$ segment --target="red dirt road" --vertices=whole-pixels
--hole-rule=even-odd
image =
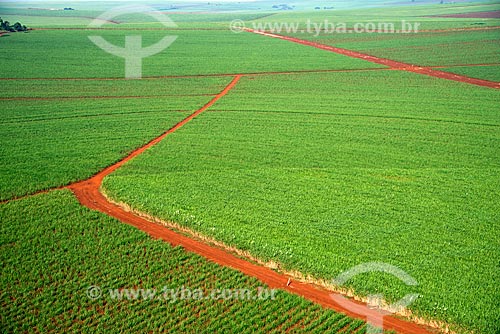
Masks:
[[[300,44],[314,47],[320,49],[351,57],[365,60],[370,62],[387,66],[393,69],[421,74],[439,78],[461,82],[486,87],[500,89],[500,82],[496,82],[468,77],[447,72],[440,71],[425,67],[421,67],[388,59],[378,57],[354,51],[300,39],[292,37],[249,29],[245,29],[246,31],[269,37],[276,38]]]
[[[430,330],[419,325],[390,316],[384,316],[377,311],[370,308],[365,304],[359,302],[356,310],[349,310],[333,300],[330,292],[309,283],[293,282],[287,285],[289,277],[265,267],[235,256],[227,251],[190,238],[134,214],[108,201],[100,192],[100,187],[104,178],[127,162],[144,152],[209,108],[233,88],[242,76],[237,74],[224,90],[215,96],[211,101],[164,133],[144,146],[134,151],[124,159],[98,173],[90,179],[68,186],[74,193],[82,205],[94,210],[100,211],[121,221],[140,229],[155,238],[163,240],[175,246],[181,246],[187,250],[198,254],[218,264],[236,269],[247,275],[255,277],[272,288],[279,288],[301,296],[307,299],[355,318],[366,320],[367,316],[373,319],[383,317],[384,321],[384,328],[388,330],[394,330],[400,333],[417,334],[431,333]]]

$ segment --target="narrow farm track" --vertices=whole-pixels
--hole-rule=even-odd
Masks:
[[[223,73],[203,74],[181,75],[151,76],[142,77],[141,80],[155,80],[168,79],[191,78],[227,77],[232,77],[239,75],[243,77],[250,76],[285,75],[324,73],[346,73],[376,71],[401,70],[399,67],[382,67],[380,68],[338,69],[308,70],[284,71],[267,71],[259,72],[237,73]],[[62,78],[0,78],[0,81],[87,81],[128,81],[129,79],[123,77],[81,78],[70,77]],[[500,66],[500,63],[489,63],[487,64],[463,64],[441,65],[425,66],[429,69],[460,67],[496,66]],[[161,96],[97,96],[65,97],[33,98],[34,99],[78,98],[93,98],[97,99],[102,98],[133,98],[156,97],[171,96],[169,95],[163,95]],[[24,97],[5,97],[0,99],[24,99]],[[190,95],[186,94],[185,96],[201,96],[194,94]],[[26,99],[30,99],[30,97],[26,97]]]
[[[191,78],[225,77],[233,77],[238,75],[243,77],[248,76],[284,75],[319,73],[354,72],[376,71],[391,70],[391,68],[384,68],[371,68],[349,69],[340,69],[308,70],[284,71],[267,71],[259,72],[237,73],[225,73],[203,74],[181,75],[153,76],[146,76],[141,78],[141,80],[153,80],[168,79]],[[38,80],[47,81],[127,81],[131,80],[124,77],[92,78],[70,78],[0,78],[0,81],[34,81]]]
[[[282,35],[249,29],[245,29],[245,31],[265,36],[284,40],[332,52],[354,58],[362,59],[370,62],[387,66],[394,70],[406,71],[449,80],[455,81],[491,88],[500,89],[500,82],[496,82],[459,75],[453,73],[436,70],[426,67],[421,67],[384,58],[382,58],[350,50],[322,44],[310,41]]]
[[[65,96],[43,97],[0,97],[0,101],[14,101],[18,100],[23,101],[33,101],[56,100],[62,100],[85,99],[93,99],[97,100],[106,99],[151,99],[171,97],[192,97],[207,96],[211,96],[214,94],[184,94],[180,95],[170,94],[164,94],[166,95],[136,96],[75,96]]]
[[[272,288],[278,288],[299,295],[324,307],[333,309],[355,318],[366,320],[367,315],[371,318],[383,316],[378,311],[370,308],[365,303],[357,303],[356,308],[348,310],[334,300],[331,296],[331,292],[309,283],[295,282],[288,284],[289,277],[262,266],[236,256],[228,251],[188,237],[134,214],[111,202],[99,191],[104,178],[132,159],[136,157],[149,148],[157,144],[167,136],[180,128],[200,114],[208,109],[224,96],[235,86],[242,76],[237,74],[224,90],[215,96],[211,101],[164,133],[144,146],[136,150],[117,163],[105,169],[89,179],[69,186],[82,205],[94,210],[100,211],[125,223],[133,226],[147,233],[154,238],[166,241],[175,246],[181,246],[187,250],[198,254],[220,265],[229,267],[238,270],[247,275],[257,278]],[[384,319],[384,329],[393,330],[399,333],[417,334],[432,333],[428,329],[416,324],[386,315]]]
[[[68,187],[69,186],[58,186],[60,187],[55,187],[48,189],[41,190],[28,194],[25,195],[12,197],[8,199],[2,200],[1,199],[0,204],[6,204],[10,202],[21,200],[35,196],[43,194],[46,194],[52,191],[61,190],[62,190]]]

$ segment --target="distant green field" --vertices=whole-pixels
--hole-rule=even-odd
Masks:
[[[488,1],[483,1],[475,2],[470,1],[456,2],[452,2],[444,4],[431,3],[427,2],[427,4],[417,3],[414,5],[407,4],[402,6],[398,6],[394,5],[385,7],[372,8],[361,11],[355,9],[353,10],[344,10],[340,12],[340,15],[352,18],[366,16],[367,14],[373,18],[385,17],[402,18],[410,17],[417,18],[415,17],[424,18],[439,15],[454,14],[469,13],[498,10],[500,5],[497,0],[492,0]],[[444,18],[436,18],[441,20]],[[450,21],[454,21],[454,19],[449,20]]]
[[[8,21],[12,23],[20,22],[30,28],[47,27],[85,27],[89,25],[92,19],[88,18],[68,17],[58,17],[40,16],[18,15],[2,15],[0,12],[0,16],[4,21]]]
[[[176,6],[167,5],[163,6],[155,2],[141,1],[141,4],[152,6],[181,25],[187,22],[201,26],[210,26],[214,23],[222,23],[227,29],[227,23],[235,19],[249,21],[262,19],[266,21],[270,19],[275,22],[294,21],[308,19],[315,21],[320,21],[326,19],[336,22],[340,21],[350,23],[374,19],[383,20],[418,19],[426,29],[458,27],[465,27],[475,23],[480,22],[485,25],[498,25],[500,20],[466,19],[452,19],[434,18],[428,16],[458,13],[498,10],[500,5],[494,1],[474,1],[451,3],[443,5],[402,4],[401,1],[355,1],[344,0],[335,2],[334,10],[324,10],[323,7],[332,7],[331,2],[326,2],[294,1],[293,10],[283,11],[272,7],[276,4],[271,1],[263,1],[253,2],[192,4],[188,3]],[[39,5],[18,3],[9,4],[0,9],[0,15],[17,20],[18,16],[33,26],[60,26],[64,23],[70,26],[81,25],[87,25],[89,18],[93,18],[108,10],[115,8],[121,3],[103,1],[90,3],[81,2],[75,5],[76,11],[48,10],[42,8],[50,8],[61,9],[67,5],[62,3],[43,6]],[[148,25],[153,23],[151,17],[141,14],[126,14],[115,19],[123,26],[134,24]],[[323,8],[321,10],[312,10],[317,7]]]
[[[99,81],[95,80],[83,81],[38,81],[34,80],[22,81],[2,81],[7,84],[0,94],[1,98],[22,96],[29,97],[55,97],[47,100],[2,100],[2,106],[0,164],[0,199],[7,199],[41,190],[59,186],[87,178],[168,129],[182,119],[205,104],[229,82],[229,78],[189,78],[185,79],[161,79],[136,81]],[[110,96],[114,98],[83,98],[86,96]],[[120,96],[136,96],[140,98],[120,98]]]
[[[176,300],[163,298],[162,288],[200,290],[207,296],[215,289],[248,289],[254,297],[260,287],[269,289],[258,281],[231,269],[219,266],[200,257],[186,252],[181,248],[173,248],[163,241],[153,240],[144,233],[99,213],[81,207],[69,191],[65,190],[0,205],[0,260],[2,264],[0,301],[2,305],[1,326],[3,332],[67,332],[78,333],[94,331],[101,333],[108,332],[138,333],[155,332],[212,333],[220,331],[237,331],[243,333],[280,333],[286,329],[301,333],[317,333],[334,332],[345,327],[351,331],[365,332],[365,324],[359,320],[354,320],[282,291],[277,291],[273,299],[242,300],[234,299],[181,300],[181,292]],[[154,299],[114,300],[108,290],[121,289],[158,289]],[[86,292],[91,285],[100,286],[103,296],[95,301],[87,297]]]
[[[498,10],[500,10],[500,5],[490,0],[490,4],[460,3],[441,5],[423,5],[385,6],[378,8],[347,10],[337,10],[327,11],[321,10],[306,12],[289,11],[277,13],[269,17],[254,20],[255,23],[276,22],[300,23],[300,29],[306,28],[308,21],[316,23],[322,23],[326,20],[330,23],[346,23],[347,27],[352,27],[357,23],[370,22],[374,23],[387,22],[398,24],[403,20],[413,23],[419,23],[420,29],[425,30],[479,27],[500,26],[500,19],[456,18],[445,18],[434,16],[437,15]],[[248,22],[249,26],[253,22]],[[247,21],[244,17],[243,20]]]
[[[246,12],[254,13],[267,12],[273,13],[310,12],[316,7],[322,8],[326,6],[332,7],[332,3],[326,0],[312,2],[308,0],[295,0],[291,6],[293,10],[284,11],[274,7],[277,2],[270,0],[231,2],[227,1],[217,2],[184,1],[177,3],[159,3],[155,1],[146,0],[139,3],[151,6],[160,11],[174,13],[178,12],[198,15],[217,14],[226,14]],[[354,3],[349,0],[337,0],[334,4],[334,10],[318,10],[313,12],[349,12],[354,14],[367,9],[371,11],[384,13],[388,11],[393,12],[406,13],[413,10],[423,12],[431,9],[444,13],[460,12],[464,7],[471,11],[480,11],[495,5],[496,0],[473,0],[453,2],[438,6],[434,4],[431,6],[424,4],[430,1],[418,1],[412,4],[409,0],[406,4],[399,0],[359,0]],[[114,7],[131,3],[124,1],[73,1],[71,7],[76,10],[70,11],[61,10],[68,6],[68,2],[54,1],[13,1],[4,1],[1,8],[4,12],[15,13],[26,12],[38,15],[55,15],[60,16],[91,15],[97,12],[107,10]]]
[[[442,69],[441,70],[454,73],[471,77],[475,78],[479,78],[496,82],[500,82],[500,66],[483,66],[463,67],[457,66],[459,67],[454,67]]]
[[[407,73],[384,72],[318,74],[243,78],[239,85],[212,109],[106,179],[104,183],[105,192],[116,200],[125,202],[138,210],[179,223],[267,260],[275,260],[293,269],[329,280],[358,263],[373,261],[388,262],[401,268],[417,279],[419,286],[411,288],[385,276],[363,276],[353,281],[352,286],[360,295],[376,291],[395,301],[406,293],[415,292],[423,295],[410,307],[417,315],[440,320],[482,332],[492,332],[499,324],[496,311],[500,294],[498,286],[500,207],[495,199],[499,197],[500,116],[498,109],[499,91]]]
[[[465,19],[453,18],[431,17],[435,15],[494,10],[500,10],[500,5],[496,4],[475,5],[469,4],[457,4],[444,6],[405,6],[386,9],[375,9],[356,11],[341,11],[330,14],[323,12],[316,12],[306,15],[299,13],[285,13],[247,23],[249,27],[263,27],[268,30],[280,23],[291,25],[298,24],[297,33],[287,32],[286,28],[280,27],[281,31],[275,32],[325,44],[362,52],[372,55],[422,66],[458,65],[475,64],[497,64],[500,51],[500,38],[499,29],[470,31],[428,31],[434,30],[465,28],[481,29],[489,26],[500,27],[500,19],[487,19],[469,18]],[[381,24],[382,29],[387,22],[393,24],[395,29],[401,30],[403,19],[407,24],[418,25],[418,33],[403,34],[399,33],[342,33],[342,29],[332,33],[332,27],[339,27],[343,24],[352,29],[357,23],[369,23],[377,27]],[[465,74],[470,73],[475,77],[498,81],[498,71],[492,68],[493,72],[476,69],[465,69],[461,70],[457,68],[457,74]],[[331,29],[326,31],[316,31],[317,27]]]
[[[9,10],[5,12],[0,12],[0,17],[12,23],[19,21],[31,28],[60,28],[64,27],[75,28],[86,28],[91,22],[105,11],[76,11],[74,12],[50,11]],[[175,23],[179,28],[216,28],[229,30],[229,22],[235,19],[240,19],[246,21],[250,21],[275,14],[263,13],[244,13],[238,12],[216,13],[207,13],[202,15],[195,13],[176,14],[175,12],[171,13],[167,11],[162,14],[167,17]],[[147,14],[125,14],[115,18],[116,23],[105,23],[101,26],[105,28],[123,29],[132,28],[165,28],[162,24]]]
[[[160,40],[165,36],[178,36],[176,41],[166,50],[143,61],[143,76],[213,74],[228,73],[248,73],[272,71],[287,71],[331,69],[375,68],[380,66],[364,61],[330,53],[279,40],[271,40],[250,34],[236,34],[229,31],[140,31],[143,38],[143,45],[150,45]],[[4,48],[9,49],[12,54],[23,54],[23,57],[0,57],[0,77],[9,78],[91,78],[124,77],[124,59],[113,56],[98,48],[88,39],[88,35],[98,35],[119,46],[123,46],[125,35],[138,35],[137,31],[33,31],[27,34],[14,34],[0,39],[0,45]]]

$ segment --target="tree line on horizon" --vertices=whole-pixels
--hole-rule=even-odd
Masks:
[[[13,32],[21,32],[26,31],[29,29],[25,26],[27,25],[23,25],[19,22],[17,22],[12,25],[11,25],[9,21],[3,21],[2,17],[1,19],[0,17],[0,30],[4,31]]]

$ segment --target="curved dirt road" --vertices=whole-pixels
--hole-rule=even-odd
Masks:
[[[288,276],[276,272],[268,268],[238,257],[227,251],[190,238],[134,214],[107,200],[100,191],[100,187],[105,176],[110,174],[124,164],[159,142],[167,136],[175,131],[209,108],[233,88],[242,76],[238,74],[222,92],[216,95],[211,101],[164,133],[144,146],[134,151],[124,159],[98,173],[90,179],[68,186],[76,196],[82,205],[94,210],[102,212],[123,222],[138,228],[155,238],[163,240],[175,246],[181,246],[187,250],[198,254],[220,265],[233,268],[247,275],[257,278],[271,288],[279,288],[301,296],[309,300],[352,317],[366,320],[367,316],[371,319],[384,317],[384,329],[393,330],[399,333],[418,334],[431,333],[430,330],[419,325],[390,316],[385,316],[363,303],[357,303],[356,309],[349,306],[349,310],[333,300],[329,291],[308,283],[294,282],[288,284]]]

